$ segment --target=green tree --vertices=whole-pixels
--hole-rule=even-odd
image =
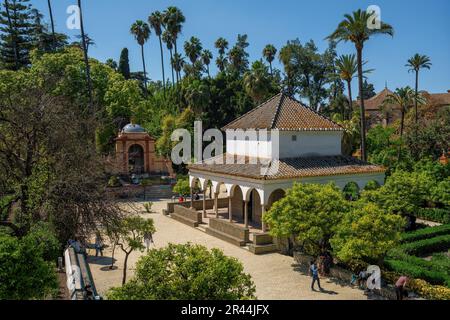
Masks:
[[[387,213],[376,205],[372,203],[368,203],[358,202],[349,212],[345,214],[338,226],[335,234],[330,241],[333,251],[341,261],[348,262],[355,260],[372,261],[380,263],[388,251],[398,245],[400,238],[400,234],[405,224],[405,220],[400,216],[395,214]]]
[[[159,40],[160,50],[161,61],[162,73],[163,81],[164,93],[166,89],[165,69],[164,66],[164,59],[162,41],[162,30],[164,26],[163,18],[163,14],[159,11],[155,11],[149,16],[148,21],[151,27],[154,29],[155,33]]]
[[[173,189],[173,193],[174,192],[180,195],[185,196],[190,194],[190,190],[189,179],[183,178],[185,179],[178,179],[176,184]]]
[[[208,250],[205,246],[189,244],[169,244],[166,248],[150,250],[148,254],[140,258],[136,266],[135,277],[122,287],[111,289],[107,295],[108,299],[115,300],[232,300],[255,299],[255,287],[250,276],[244,272],[243,266],[237,259],[225,256],[221,250],[217,249]]]
[[[0,300],[26,300],[47,298],[56,294],[58,287],[54,264],[49,262],[44,259],[43,245],[36,246],[39,236],[35,234],[31,234],[21,239],[4,234],[0,232]]]
[[[367,161],[367,154],[365,137],[366,133],[365,112],[363,88],[363,50],[365,42],[369,40],[371,36],[378,34],[387,34],[393,36],[394,32],[393,28],[388,24],[381,22],[380,28],[369,28],[369,25],[372,18],[372,14],[363,10],[358,10],[350,14],[344,15],[345,19],[341,21],[336,29],[328,38],[329,40],[351,42],[355,45],[357,54],[358,74],[358,79],[360,102],[361,130],[361,142],[362,160]]]
[[[208,105],[210,97],[210,93],[208,85],[202,81],[198,80],[193,80],[186,89],[185,98],[187,101],[189,106],[193,111],[195,115],[196,119],[201,119],[201,116],[204,110]]]
[[[118,70],[123,76],[126,80],[129,80],[131,78],[129,60],[129,52],[127,48],[123,48],[120,55]]]
[[[408,58],[408,62],[405,66],[409,68],[408,72],[414,72],[415,74],[415,99],[414,103],[415,117],[415,122],[417,125],[418,121],[418,110],[417,108],[418,104],[418,100],[419,94],[418,93],[419,73],[420,69],[430,69],[432,64],[430,58],[427,56],[416,53],[414,56],[409,59]]]
[[[260,61],[255,61],[252,66],[251,70],[247,71],[244,75],[243,82],[246,93],[253,99],[256,105],[261,104],[268,96],[271,92],[271,78],[266,66]]]
[[[201,42],[198,38],[194,37],[191,37],[190,40],[185,42],[184,47],[184,48],[186,55],[194,66],[195,62],[201,57],[202,50],[203,48]]]
[[[170,63],[172,74],[172,85],[175,83],[174,70],[172,62],[173,58],[173,51],[172,53],[173,47],[173,38],[171,34],[168,30],[165,30],[163,33],[162,39],[166,46],[169,51],[170,55]]]
[[[227,65],[227,60],[225,56],[225,52],[228,48],[229,44],[227,40],[225,38],[221,37],[216,40],[216,41],[214,45],[218,50],[219,55],[216,60],[216,64],[220,71],[221,72],[225,71],[225,69]]]
[[[277,50],[272,44],[267,44],[263,50],[263,56],[269,64],[270,68],[270,72],[271,76],[273,76],[273,72],[272,63],[274,60],[276,56]]]
[[[144,236],[147,234],[153,234],[156,230],[152,219],[145,219],[139,216],[131,215],[133,216],[128,216],[123,219],[116,228],[110,229],[110,238],[113,238],[116,246],[119,246],[125,255],[123,270],[122,286],[126,283],[127,273],[127,267],[129,255],[134,251],[138,250],[142,252],[145,248],[144,241]]]
[[[323,249],[328,248],[330,239],[334,234],[339,223],[349,208],[349,203],[345,200],[341,191],[333,184],[322,185],[312,184],[301,184],[295,183],[292,189],[288,190],[287,195],[282,199],[276,202],[264,217],[265,222],[270,226],[270,232],[272,236],[283,237],[295,236],[300,242],[307,253],[316,255]]]
[[[174,6],[169,6],[163,13],[163,21],[165,25],[168,32],[171,36],[172,42],[174,47],[174,51],[175,55],[178,55],[177,40],[179,35],[182,31],[183,24],[186,20],[185,17],[180,9]],[[181,78],[178,70],[177,74],[177,82]]]
[[[213,56],[211,52],[212,51],[207,50],[203,50],[201,57],[202,61],[202,63],[206,66],[206,70],[209,78],[211,78],[210,73],[210,68],[209,68],[212,58],[213,60]]]
[[[5,9],[0,12],[0,29],[1,33],[0,38],[0,61],[4,68],[11,70],[17,70],[22,67],[28,66],[30,62],[29,57],[30,50],[32,49],[32,37],[33,27],[31,19],[31,12],[29,2],[29,0],[5,0],[3,5]]]
[[[138,43],[141,47],[141,55],[143,67],[144,79],[145,92],[147,92],[147,77],[145,59],[144,50],[144,46],[145,44],[148,40],[150,36],[151,31],[149,25],[143,21],[141,20],[137,20],[131,27],[130,31],[131,33],[135,38]]]

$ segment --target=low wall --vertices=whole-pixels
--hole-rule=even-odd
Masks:
[[[202,216],[201,212],[196,211],[198,210],[188,208],[181,206],[177,205],[175,206],[174,207],[174,212],[173,212],[197,223],[200,224],[202,223]]]
[[[165,211],[169,214],[174,212],[174,207],[177,206],[188,207],[188,209],[191,205],[191,201],[187,201],[185,202],[171,202],[167,203],[167,207],[166,207]],[[218,201],[218,207],[221,208],[227,208],[228,206],[228,198],[219,198]],[[198,210],[202,210],[203,208],[203,200],[194,200],[193,205],[194,209]],[[214,208],[214,199],[206,199],[205,201],[205,205],[207,210],[210,210]]]

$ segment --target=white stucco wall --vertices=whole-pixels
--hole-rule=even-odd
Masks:
[[[278,158],[286,158],[308,156],[320,156],[341,155],[341,149],[342,131],[279,131]],[[226,144],[227,153],[236,155],[266,158],[273,158],[274,152],[276,147],[269,133],[267,137],[263,136],[257,137],[249,135],[242,137],[227,137]],[[292,140],[295,134],[297,140]]]

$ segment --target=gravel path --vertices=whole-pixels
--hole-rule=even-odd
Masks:
[[[367,299],[363,291],[346,286],[342,286],[326,279],[322,279],[322,286],[326,291],[322,293],[310,291],[311,278],[297,271],[293,258],[276,253],[258,256],[244,249],[237,247],[219,239],[185,225],[161,214],[161,210],[166,207],[164,201],[154,202],[153,210],[158,213],[144,215],[154,220],[157,232],[153,236],[155,247],[160,248],[165,246],[169,243],[183,243],[190,242],[203,245],[209,248],[220,248],[226,255],[235,257],[243,263],[245,271],[251,275],[256,287],[256,296],[260,299],[291,300],[305,299],[312,300],[323,299],[346,300]],[[112,271],[108,269],[111,253],[107,248],[104,253],[105,257],[89,257],[88,261],[99,293],[103,295],[111,287],[120,285],[122,277],[123,254],[120,249],[116,250],[117,269]],[[128,277],[132,276],[135,263],[142,253],[138,252],[130,254]]]

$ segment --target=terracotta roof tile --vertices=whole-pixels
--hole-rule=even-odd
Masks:
[[[225,126],[222,130],[233,129],[276,129],[283,130],[322,131],[326,130],[337,131],[343,130],[343,128],[334,122],[303,105],[298,101],[282,93],[274,97]]]
[[[376,173],[381,173],[385,172],[385,168],[381,166],[371,164],[351,157],[341,156],[328,156],[310,157],[288,158],[278,160],[279,169],[277,173],[273,175],[262,175],[260,170],[264,167],[260,163],[254,164],[249,163],[256,159],[240,156],[234,156],[235,164],[226,164],[225,160],[226,154],[217,157],[223,157],[223,164],[208,164],[206,163],[189,165],[189,170],[229,175],[257,179],[272,180],[307,177],[340,175],[351,174]],[[238,165],[237,161],[246,162]]]

